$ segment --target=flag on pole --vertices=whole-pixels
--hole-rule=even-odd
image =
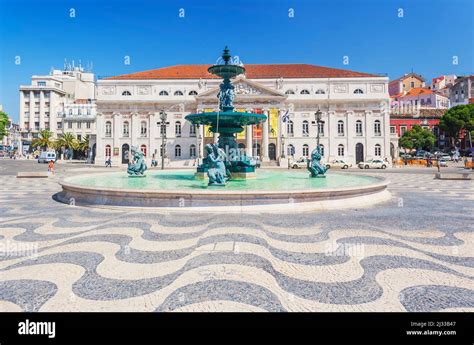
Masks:
[[[287,121],[289,118],[289,110],[285,111],[287,112],[282,116],[282,122],[287,122]]]

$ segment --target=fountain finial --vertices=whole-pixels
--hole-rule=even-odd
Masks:
[[[228,64],[231,58],[231,55],[229,50],[227,46],[225,46],[222,57],[226,65]]]

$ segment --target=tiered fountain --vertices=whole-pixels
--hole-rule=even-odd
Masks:
[[[129,178],[124,171],[78,175],[61,180],[62,191],[54,196],[58,201],[74,205],[155,208],[188,212],[198,212],[209,211],[224,214],[231,212],[292,212],[334,209],[365,206],[390,199],[390,193],[386,190],[387,182],[379,177],[366,176],[359,174],[347,174],[331,173],[326,178],[310,178],[306,172],[290,171],[286,169],[275,169],[262,171],[255,175],[255,167],[251,159],[240,152],[234,135],[243,131],[243,126],[258,124],[266,120],[266,115],[233,111],[234,87],[230,80],[236,76],[245,72],[245,67],[231,62],[231,56],[227,47],[222,56],[222,63],[210,67],[209,72],[223,78],[218,96],[219,102],[219,111],[187,115],[186,119],[195,124],[210,126],[211,131],[219,134],[218,143],[206,145],[207,156],[204,163],[198,167],[198,173],[185,169],[147,170],[147,178]],[[324,175],[325,170],[318,165],[321,157],[317,146],[312,155],[312,165],[307,167],[313,177]],[[144,170],[138,166],[128,166],[129,175]],[[197,177],[208,174],[209,182]],[[218,184],[221,188],[211,188]],[[226,184],[228,178],[232,179]]]
[[[185,119],[196,125],[206,125],[210,126],[210,131],[219,134],[217,146],[225,152],[225,164],[230,175],[230,179],[255,177],[255,164],[244,153],[239,150],[235,135],[245,130],[243,126],[259,124],[266,120],[266,116],[261,114],[242,112],[238,112],[234,110],[233,100],[235,96],[234,91],[234,87],[230,80],[239,75],[245,73],[245,69],[241,64],[231,63],[233,61],[228,48],[225,47],[222,57],[222,64],[217,64],[209,67],[208,71],[213,74],[223,78],[218,95],[219,105],[219,111],[215,112],[207,112],[187,115]],[[197,176],[202,177],[207,171],[209,167],[206,161],[197,168]]]

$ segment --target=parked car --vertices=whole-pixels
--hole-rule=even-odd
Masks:
[[[336,168],[347,169],[353,165],[351,164],[350,164],[340,159],[335,159],[337,160],[333,160],[330,162],[326,163],[326,167],[329,169],[330,168]]]
[[[447,162],[448,161],[442,158],[441,157],[438,161],[439,166],[442,167],[446,167],[448,166]]]
[[[38,163],[48,163],[52,160],[56,162],[57,159],[56,154],[55,152],[48,152],[44,151],[46,152],[41,152],[41,153],[38,158]]]
[[[308,164],[308,159],[304,157],[302,157],[295,161],[293,161],[290,163],[290,167],[294,169],[302,168],[306,168]]]
[[[387,162],[384,161],[380,159],[372,159],[367,161],[358,163],[358,167],[361,169],[371,169],[369,168],[385,169],[387,166]]]
[[[451,156],[448,154],[445,153],[440,156],[438,156],[440,160],[441,159],[442,159],[446,161],[451,161],[453,160],[452,156]]]

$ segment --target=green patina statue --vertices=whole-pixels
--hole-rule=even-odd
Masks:
[[[145,162],[143,153],[135,147],[133,145],[131,148],[131,155],[132,157],[131,162],[128,163],[127,173],[129,174],[129,177],[141,177],[145,176],[144,174],[147,169],[147,166]]]
[[[205,147],[207,153],[207,157],[205,158],[208,168],[207,173],[209,180],[208,185],[213,186],[225,186],[226,181],[228,177],[227,175],[226,168],[223,158],[226,154],[215,144],[207,144]]]
[[[311,160],[308,160],[308,164],[307,168],[310,173],[310,177],[314,178],[319,177],[325,177],[324,175],[327,170],[325,166],[320,163],[322,157],[320,151],[320,147],[318,146],[312,151],[311,156]]]

